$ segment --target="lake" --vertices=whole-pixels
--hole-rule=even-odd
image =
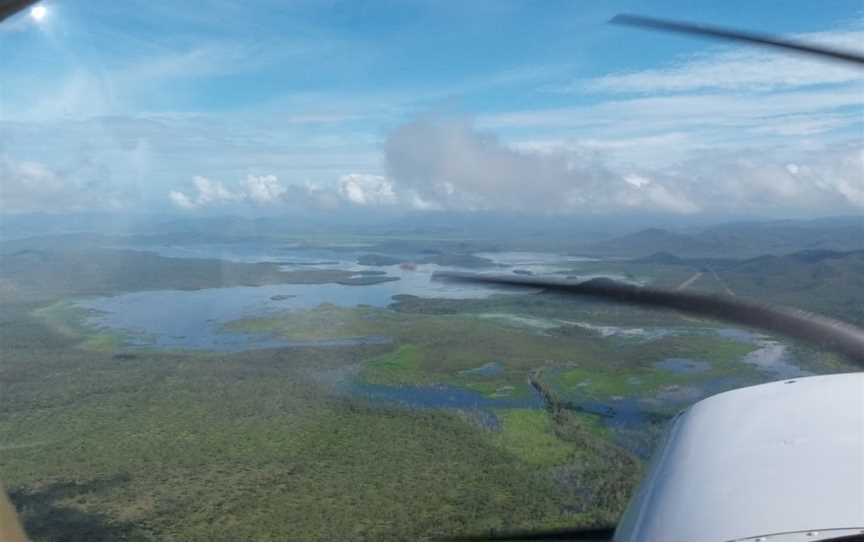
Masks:
[[[227,244],[229,245],[169,246],[152,247],[154,252],[170,257],[219,258],[241,262],[280,262],[285,270],[336,269],[354,271],[379,270],[398,280],[371,285],[309,284],[284,284],[253,287],[232,287],[195,290],[167,290],[136,292],[107,297],[80,299],[75,305],[89,310],[88,323],[97,327],[121,333],[129,337],[130,346],[175,349],[199,349],[224,351],[291,346],[309,346],[308,340],[301,343],[274,338],[269,335],[227,332],[221,328],[226,322],[291,310],[311,309],[326,303],[343,307],[369,306],[385,307],[392,303],[393,296],[403,294],[429,298],[464,299],[481,299],[496,294],[513,294],[513,289],[432,280],[433,273],[448,271],[467,271],[460,267],[421,263],[407,270],[398,265],[380,266],[363,266],[356,263],[358,257],[369,252],[359,247],[317,248],[289,248],[257,244]],[[569,267],[580,259],[552,254],[532,253],[531,262],[542,262],[551,271]],[[502,253],[501,266],[513,261],[512,253]],[[492,268],[479,271],[486,273],[508,272],[509,268]],[[326,347],[332,341],[310,343]],[[365,343],[366,338],[348,339]],[[409,261],[413,255],[405,254],[404,258]]]

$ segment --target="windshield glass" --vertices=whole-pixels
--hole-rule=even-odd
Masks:
[[[595,279],[792,306],[864,326],[864,71],[855,66],[759,48],[606,24],[617,13],[635,10],[630,2],[233,1],[176,2],[47,0],[29,5],[0,22],[0,479],[31,540],[423,540],[496,531],[616,525],[668,423],[680,410],[717,393],[765,382],[857,370],[853,362],[822,347],[715,320],[532,289],[436,280],[435,273],[454,272],[577,282]],[[781,13],[747,2],[639,5],[643,14],[757,30],[842,49],[862,50],[864,34],[859,0],[792,4]]]

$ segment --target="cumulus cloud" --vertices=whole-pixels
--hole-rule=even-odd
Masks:
[[[197,176],[192,179],[197,191],[196,205],[201,206],[205,206],[213,204],[219,204],[238,200],[244,198],[245,194],[237,194],[230,191],[220,182],[211,180],[205,177]]]
[[[392,184],[385,176],[353,173],[342,176],[339,181],[338,193],[344,199],[353,204],[362,206],[377,205],[391,205],[397,203],[397,198]]]
[[[262,176],[248,175],[245,181],[245,197],[257,205],[267,205],[281,200],[288,191],[279,181],[275,175],[260,175]]]
[[[701,211],[702,207],[690,200],[688,197],[662,185],[654,184],[645,188],[643,195],[642,202],[647,203],[646,207],[654,207],[657,209],[680,214],[691,214]]]
[[[706,208],[721,211],[742,211],[763,213],[818,212],[828,214],[841,212],[862,212],[864,201],[860,196],[864,193],[864,149],[859,143],[847,143],[834,146],[816,145],[809,149],[793,149],[779,148],[723,153],[702,153],[679,165],[672,173],[680,183],[686,178],[689,183],[691,197]]]
[[[278,206],[286,206],[325,209],[331,209],[339,206],[343,200],[335,191],[310,182],[299,184],[283,184],[276,175],[250,175],[233,187],[226,186],[223,182],[200,176],[193,177],[193,190],[189,192],[174,190],[169,191],[168,198],[175,207],[184,210],[190,210],[225,207],[231,205],[252,205],[257,207]]]
[[[676,163],[652,168],[615,160],[615,147],[599,149],[595,146],[548,146],[515,148],[480,130],[464,119],[423,119],[405,125],[393,132],[384,145],[390,189],[402,203],[415,201],[414,207],[465,210],[488,209],[546,213],[613,212],[623,209],[689,214],[707,210],[718,212],[767,212],[783,210],[837,212],[864,208],[864,152],[859,144],[851,143],[834,148],[825,146],[724,151],[708,148],[687,155]],[[790,168],[790,154],[796,161]]]
[[[864,150],[859,143],[779,145],[749,149],[700,147],[676,154],[676,160],[661,162],[623,160],[631,145],[602,144],[595,141],[565,145],[539,144],[510,145],[463,118],[427,118],[406,123],[393,131],[384,142],[385,174],[357,173],[342,174],[331,183],[283,183],[275,174],[249,175],[231,186],[202,176],[193,177],[193,190],[168,193],[173,206],[186,210],[235,205],[296,207],[331,210],[353,207],[412,210],[501,211],[552,214],[575,213],[654,212],[689,214],[707,211],[716,213],[857,212],[864,208]],[[652,151],[658,153],[687,141],[683,138],[667,138]]]
[[[9,213],[28,212],[59,212],[89,210],[122,209],[129,204],[129,194],[110,182],[110,173],[106,167],[87,160],[81,162],[74,167],[65,169],[52,168],[43,163],[34,161],[20,161],[4,155],[0,155],[0,211]]]
[[[516,138],[518,151],[546,155],[543,171],[547,173],[555,155],[560,163],[570,157],[580,163],[578,180],[593,175],[604,178],[604,190],[584,182],[568,196],[558,174],[552,176],[561,196],[557,206],[576,210],[580,206],[665,210],[671,212],[837,213],[861,211],[864,186],[861,133],[864,80],[859,72],[842,65],[755,49],[722,47],[659,68],[612,74],[559,86],[553,90],[601,96],[599,102],[585,105],[493,113],[479,118],[481,129],[498,131]],[[864,29],[859,27],[794,37],[845,49],[855,49],[864,39]],[[555,201],[546,206],[555,210]],[[538,173],[534,179],[548,178]]]
[[[621,206],[686,213],[698,211],[700,207],[694,203],[676,186],[665,186],[657,180],[648,185],[648,179],[616,171],[601,153],[589,148],[532,150],[515,148],[502,142],[492,135],[478,131],[471,123],[463,119],[423,119],[403,126],[394,132],[385,144],[388,173],[396,193],[404,200],[412,199],[429,208],[442,208],[462,210],[484,210],[488,209],[533,212],[609,211]]]
[[[187,210],[191,210],[196,208],[197,204],[190,197],[183,193],[178,191],[169,191],[169,198],[174,205],[182,209]]]
[[[178,191],[169,191],[169,198],[174,205],[182,209],[188,210],[209,207],[215,207],[237,202],[248,202],[258,205],[267,205],[280,202],[287,192],[287,188],[282,185],[275,175],[265,175],[261,176],[249,175],[237,190],[228,189],[221,181],[215,181],[203,176],[193,176],[194,193],[188,194]]]

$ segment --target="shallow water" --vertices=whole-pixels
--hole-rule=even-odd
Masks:
[[[649,328],[633,327],[626,327],[607,325],[597,325],[585,322],[565,322],[597,333],[602,337],[617,337],[647,340],[652,340],[671,335],[682,334],[688,333],[688,331],[665,327],[653,327]]]
[[[332,245],[328,247],[307,247],[298,243],[284,243],[280,244],[252,242],[240,242],[238,243],[208,243],[185,245],[171,245],[163,244],[141,245],[118,247],[153,252],[165,257],[184,258],[215,259],[244,263],[277,262],[293,263],[303,265],[322,263],[326,265],[335,265],[356,262],[357,255],[368,252],[369,245],[358,244],[350,245]]]
[[[506,251],[504,252],[480,252],[475,255],[487,259],[498,265],[533,274],[550,274],[571,269],[581,263],[600,261],[594,258],[580,257],[538,252]]]
[[[470,376],[489,377],[501,375],[504,370],[503,366],[497,361],[488,362],[478,367],[459,371],[459,375]]]
[[[764,372],[770,373],[774,375],[779,379],[791,378],[812,375],[813,373],[803,370],[797,365],[795,360],[789,352],[787,346],[783,344],[773,340],[764,339],[757,342],[761,347],[742,358],[742,362],[752,365]]]
[[[686,374],[701,373],[710,370],[711,366],[710,362],[693,360],[685,358],[668,358],[653,364],[653,367],[679,374]]]
[[[488,297],[499,290],[473,285],[446,285],[428,281],[430,272],[408,276],[403,280],[372,285],[356,286],[333,284],[288,284],[253,287],[214,288],[190,291],[165,290],[129,293],[115,296],[85,299],[77,302],[78,307],[98,311],[87,319],[90,324],[134,335],[138,345],[147,344],[154,347],[229,350],[241,349],[244,343],[249,347],[259,348],[291,344],[255,334],[230,333],[220,329],[227,322],[245,318],[265,316],[281,311],[314,308],[326,303],[349,308],[363,305],[385,307],[392,302],[392,296],[399,294],[466,299]]]
[[[484,410],[506,408],[539,408],[543,406],[541,398],[534,394],[521,398],[503,397],[488,397],[478,392],[450,386],[387,386],[361,383],[357,383],[350,387],[351,392],[371,399],[392,402],[405,406],[416,408],[428,408],[437,409],[442,408],[466,410]]]
[[[573,402],[569,402],[570,407],[582,412],[599,416],[604,426],[611,430],[612,438],[617,444],[644,459],[649,457],[653,449],[653,440],[657,430],[654,426],[663,423],[666,419],[671,418],[671,414],[658,414],[650,402],[636,398],[626,397],[618,397],[605,402],[587,399]]]
[[[721,337],[731,339],[739,342],[754,343],[765,337],[760,333],[755,331],[738,328],[717,328],[708,331],[708,333],[715,334]]]
[[[202,258],[220,258],[246,262],[281,262],[285,270],[338,269],[359,272],[372,270],[381,271],[398,280],[370,285],[312,284],[286,284],[251,287],[214,288],[190,291],[165,290],[129,293],[115,296],[78,300],[77,306],[97,311],[88,318],[90,324],[129,335],[133,345],[177,349],[206,349],[230,351],[296,345],[297,343],[259,334],[226,332],[221,329],[224,322],[271,314],[279,311],[315,308],[325,303],[348,308],[362,305],[387,307],[395,295],[404,294],[430,298],[461,299],[481,299],[497,293],[523,293],[518,291],[468,283],[457,283],[432,280],[433,273],[444,271],[465,271],[459,267],[424,264],[406,270],[397,265],[378,267],[356,265],[357,256],[368,251],[356,248],[301,248],[245,244],[146,247],[166,256]],[[546,258],[551,262],[564,257],[548,254]],[[366,338],[345,339],[365,342]],[[313,344],[327,345],[332,342],[324,341]]]
[[[517,327],[541,330],[548,330],[557,328],[561,326],[563,322],[557,319],[550,319],[534,317],[528,317],[520,316],[508,313],[480,313],[476,315],[477,318],[493,320],[512,325]]]

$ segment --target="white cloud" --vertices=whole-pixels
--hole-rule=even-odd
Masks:
[[[275,174],[255,175],[250,174],[235,187],[229,187],[219,181],[214,181],[202,176],[194,176],[193,181],[194,190],[189,193],[173,190],[168,191],[168,199],[175,207],[185,210],[191,210],[241,205],[251,205],[257,207],[296,207],[320,209],[334,209],[345,203],[345,199],[335,190],[310,181],[299,184],[283,184]],[[362,174],[354,177],[364,177]]]
[[[185,193],[173,190],[169,192],[169,198],[174,205],[182,209],[188,210],[209,207],[218,207],[233,203],[248,202],[258,205],[270,204],[281,199],[286,192],[286,188],[281,185],[276,177],[272,175],[257,176],[249,175],[238,189],[233,191],[219,181],[214,181],[206,177],[200,176],[193,177],[194,193],[190,195]]]
[[[425,119],[400,126],[385,144],[389,183],[397,198],[404,203],[419,201],[414,207],[466,210],[490,209],[545,213],[612,212],[624,209],[688,214],[709,210],[715,212],[780,212],[787,210],[833,213],[864,209],[864,156],[860,144],[850,143],[834,147],[829,144],[789,147],[784,145],[746,150],[719,150],[708,147],[685,155],[685,159],[658,167],[615,160],[616,147],[542,146],[512,147],[474,128],[470,122],[458,119]]]
[[[860,124],[861,118],[851,114],[844,115],[840,114],[825,113],[817,114],[788,115],[781,119],[770,119],[761,126],[755,126],[751,129],[753,134],[760,134],[784,136],[812,136],[828,132],[855,124]],[[861,98],[864,99],[864,93]]]
[[[524,150],[565,153],[595,150],[614,166],[632,165],[647,169],[672,168],[698,157],[703,160],[708,156],[765,149],[786,148],[790,159],[794,161],[796,152],[808,153],[815,149],[849,141],[859,141],[864,127],[864,86],[846,86],[842,88],[826,88],[740,95],[735,93],[690,94],[607,100],[596,105],[499,113],[482,116],[477,121],[481,129],[507,134],[517,147]]]
[[[811,115],[834,114],[836,118],[846,118],[848,123],[861,123],[860,113],[854,112],[837,117],[837,113],[852,108],[860,109],[864,103],[864,86],[855,86],[848,88],[781,92],[743,96],[730,93],[695,94],[608,100],[596,105],[508,112],[482,116],[478,119],[481,127],[493,129],[520,128],[564,128],[582,131],[590,130],[596,138],[599,134],[637,135],[642,138],[651,135],[663,135],[681,129],[761,128],[767,124],[778,124],[801,119],[797,115],[807,114]]]
[[[631,174],[633,173],[624,176],[625,183],[626,182],[637,188],[641,188],[651,183],[650,179],[644,176],[637,174]]]
[[[220,181],[214,181],[202,176],[197,176],[193,178],[193,183],[197,191],[196,205],[201,206],[205,206],[230,202],[239,200],[244,198],[245,194],[239,194],[229,191]]]
[[[791,211],[817,211],[827,214],[862,211],[864,205],[864,164],[862,143],[848,143],[836,146],[824,145],[805,150],[782,148],[724,153],[707,153],[680,165],[679,170],[686,173],[692,184],[692,192],[705,207],[710,209],[781,213]]]
[[[649,181],[647,176],[633,173],[622,175],[615,171],[605,157],[594,149],[521,149],[508,146],[489,134],[478,131],[467,121],[458,119],[425,119],[404,125],[393,133],[385,144],[388,172],[395,194],[404,202],[413,201],[415,207],[473,210],[488,209],[546,213],[610,211],[620,207],[687,213],[697,212],[700,208],[677,185],[664,186],[662,180]]]
[[[607,93],[664,93],[687,92],[700,90],[767,91],[816,85],[850,83],[863,80],[860,71],[854,67],[797,56],[779,54],[774,51],[757,50],[750,48],[723,49],[723,50],[688,58],[671,67],[608,75],[584,82],[571,84],[559,89],[565,91],[584,90]],[[804,34],[794,37],[813,43],[854,50],[864,43],[864,30],[849,30]]]
[[[671,189],[661,185],[655,184],[646,188],[647,197],[647,201],[653,204],[658,209],[675,213],[684,214],[691,214],[701,211],[701,207],[693,202],[686,196],[676,193]]]
[[[861,135],[864,124],[864,78],[859,71],[841,65],[747,48],[725,48],[685,59],[675,65],[572,82],[558,91],[608,95],[595,104],[559,108],[502,112],[481,116],[479,128],[507,134],[520,151],[578,161],[603,165],[588,171],[619,174],[626,187],[607,179],[606,191],[587,189],[560,198],[568,206],[599,205],[610,201],[622,208],[666,210],[672,212],[689,213],[704,210],[715,212],[860,212],[864,193],[864,164],[861,157]],[[803,35],[798,38],[854,50],[864,41],[864,30],[858,29]],[[632,97],[611,97],[617,94],[636,94]]]
[[[260,175],[262,176],[248,175],[245,181],[245,197],[257,205],[268,205],[280,201],[284,196],[287,190],[279,181],[275,175]]]
[[[360,174],[353,173],[340,177],[338,190],[341,197],[354,204],[363,206],[370,205],[388,205],[395,204],[397,200],[392,184],[387,178],[378,175]]]
[[[187,210],[191,210],[196,208],[197,204],[190,199],[187,195],[181,192],[173,190],[169,192],[169,197],[172,203],[176,206],[182,209]]]
[[[129,194],[124,192],[121,188],[110,182],[110,172],[101,165],[90,162],[84,162],[73,168],[63,169],[52,168],[40,162],[15,160],[5,155],[0,155],[0,212],[12,213],[25,212],[63,212],[67,211],[121,209],[129,205]]]

